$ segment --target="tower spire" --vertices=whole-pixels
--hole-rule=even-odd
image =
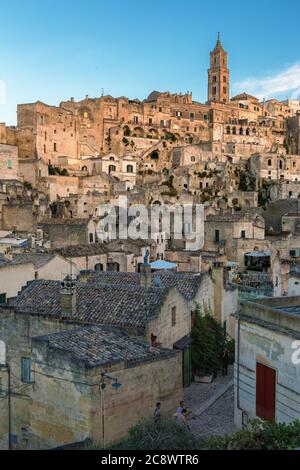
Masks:
[[[228,55],[225,51],[222,45],[220,32],[218,32],[217,41],[214,50],[210,54],[210,67],[208,71],[209,86],[208,87],[208,102],[217,101],[217,102],[228,103],[230,96],[230,72],[227,65],[228,61]]]

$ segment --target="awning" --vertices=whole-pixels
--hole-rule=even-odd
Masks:
[[[169,262],[163,260],[160,260],[150,263],[152,269],[157,270],[165,270],[176,269],[178,264]]]

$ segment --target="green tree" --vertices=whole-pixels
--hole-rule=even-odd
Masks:
[[[201,311],[198,305],[194,313],[194,324],[191,332],[192,346],[192,368],[195,375],[217,374],[218,370],[222,367],[222,360],[225,347],[227,347],[232,360],[232,353],[230,354],[233,348],[233,340],[227,338],[223,325],[216,320],[212,315],[207,313],[203,316],[201,315]]]
[[[208,439],[204,445],[204,448],[208,450],[292,450],[300,447],[300,422],[298,421],[289,424],[281,423],[271,423],[263,422],[260,420],[255,420],[250,422],[248,428],[240,431],[230,436],[226,435],[225,437],[212,437]]]
[[[159,422],[155,422],[153,418],[150,418],[142,420],[135,426],[130,429],[127,438],[121,442],[115,445],[108,447],[112,450],[149,450],[196,450],[200,448],[200,443],[191,432],[175,423],[175,418],[173,419],[160,418]],[[87,449],[95,449],[98,447],[92,446],[87,446]]]

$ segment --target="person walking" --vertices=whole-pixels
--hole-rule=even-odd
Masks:
[[[228,374],[228,369],[229,357],[229,353],[227,347],[225,347],[223,355],[222,373],[223,376],[227,376]]]

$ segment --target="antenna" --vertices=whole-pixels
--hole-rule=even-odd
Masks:
[[[104,95],[104,88],[102,88],[102,92],[101,97],[105,96]]]

